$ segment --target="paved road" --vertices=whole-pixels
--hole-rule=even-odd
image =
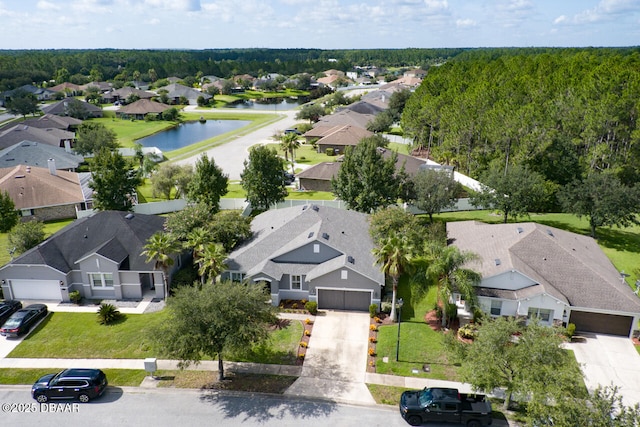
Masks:
[[[248,151],[249,147],[258,144],[274,143],[272,136],[277,132],[291,127],[300,122],[295,119],[298,110],[287,110],[278,112],[282,119],[271,123],[246,135],[241,136],[230,142],[213,148],[206,151],[209,158],[213,158],[218,166],[222,167],[223,173],[227,174],[230,180],[240,180],[240,175],[244,167],[243,161],[248,158]],[[178,160],[174,163],[181,164],[194,164],[201,155],[201,153],[185,159]],[[236,109],[218,109],[214,112],[225,113],[239,113]],[[274,112],[257,110],[250,113],[272,114]],[[199,112],[200,110],[191,108],[189,112]],[[206,110],[206,112],[211,112],[211,110]]]
[[[407,427],[406,423],[400,416],[396,408],[342,405],[332,402],[262,395],[238,394],[194,390],[115,388],[111,387],[103,397],[87,404],[75,404],[42,407],[31,398],[28,387],[4,387],[0,388],[0,401],[3,405],[2,425],[15,427],[26,426],[137,426],[172,427],[178,425],[203,426],[207,425],[229,427],[240,426],[291,427],[307,426],[374,427]],[[6,412],[7,409],[25,410],[24,404],[35,413]],[[51,413],[52,409],[56,410],[67,409],[70,413]]]

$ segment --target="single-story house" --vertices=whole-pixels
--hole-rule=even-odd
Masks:
[[[182,97],[186,98],[190,105],[197,105],[197,99],[201,96],[207,101],[213,97],[207,93],[199,91],[193,88],[188,87],[177,83],[172,84],[168,85],[157,89],[156,92],[159,93],[162,91],[167,91],[167,95],[170,101],[174,104],[179,104]]]
[[[65,149],[46,144],[26,140],[7,148],[0,150],[0,168],[8,168],[20,165],[39,167],[49,167],[52,159],[54,165],[57,170],[75,171],[84,160],[83,156],[65,150]]]
[[[138,99],[150,99],[156,95],[150,92],[130,87],[122,87],[122,88],[115,90],[110,91],[104,94],[103,95],[103,101],[107,103],[113,103],[117,101],[126,101],[130,96],[134,95],[138,97]]]
[[[150,236],[163,229],[165,219],[161,216],[137,214],[118,211],[103,211],[75,221],[46,240],[0,268],[0,283],[6,299],[69,301],[69,292],[78,290],[85,299],[127,299],[138,300],[146,296],[164,298],[163,272],[155,267],[155,262],[146,262],[146,256],[142,255],[146,243]],[[179,257],[173,268],[178,269],[182,261]]]
[[[29,85],[24,85],[18,88],[7,91],[0,93],[0,106],[5,106],[11,99],[15,93],[24,92],[31,94],[39,101],[44,101],[49,100],[54,98],[55,92],[49,89],[45,88],[40,88],[33,85],[27,84]]]
[[[449,222],[447,228],[449,242],[461,250],[475,253],[481,258],[466,265],[482,275],[482,280],[477,289],[479,307],[490,316],[511,316],[529,319],[536,316],[543,324],[554,325],[575,324],[577,331],[582,331],[614,335],[631,336],[640,321],[640,299],[624,281],[622,276],[592,238],[536,223],[488,224],[473,221]],[[454,296],[460,308],[465,305],[458,294]]]
[[[80,85],[68,82],[65,82],[49,88],[52,92],[64,92],[67,97],[80,95],[82,91]]]
[[[368,123],[376,116],[372,114],[362,114],[352,110],[345,109],[333,114],[322,116],[313,126],[314,128],[319,126],[328,127],[342,125],[350,125],[366,129]]]
[[[99,106],[74,98],[68,98],[42,107],[42,112],[59,116],[71,116],[79,119],[92,118],[101,118],[103,115],[103,111]]]
[[[151,114],[158,115],[169,109],[174,108],[169,105],[153,101],[149,99],[139,99],[139,100],[120,108],[116,112],[116,116],[125,119],[134,118],[138,120],[144,120],[145,116]]]
[[[333,162],[323,162],[310,167],[297,174],[299,182],[300,188],[309,191],[332,191],[331,180],[338,172],[341,164],[340,160]],[[403,166],[407,175],[412,176],[422,169],[429,167],[424,159],[418,158],[400,153],[396,153],[396,170],[399,171]],[[388,158],[392,155],[393,151],[379,146],[378,150],[384,158]]]
[[[32,118],[22,121],[21,124],[27,126],[46,129],[51,128],[59,129],[74,132],[83,121],[74,117],[64,116],[60,116],[52,114],[45,114],[37,118]]]
[[[361,100],[338,109],[337,112],[341,111],[345,109],[354,111],[361,114],[374,115],[374,116],[387,109],[387,108],[382,106],[378,103],[370,102],[366,100]]]
[[[303,135],[307,139],[320,136],[316,142],[318,153],[324,153],[328,149],[333,149],[336,154],[342,154],[347,146],[355,146],[364,138],[373,136],[373,133],[363,128],[350,125],[336,125],[338,126],[313,128]]]
[[[88,180],[84,178],[91,173],[77,173],[56,169],[55,160],[51,159],[48,163],[48,167],[35,167],[23,165],[0,169],[0,191],[8,193],[14,203],[16,210],[20,211],[22,217],[31,217],[41,221],[60,219],[76,218],[78,211],[90,209],[92,204],[92,192],[86,188]]]
[[[277,305],[284,299],[316,301],[320,309],[341,309],[366,311],[371,304],[380,304],[385,279],[380,267],[376,265],[372,252],[374,245],[369,234],[368,216],[358,212],[317,205],[306,205],[287,208],[270,210],[255,217],[252,222],[253,238],[232,252],[226,261],[228,270],[221,275],[224,279],[246,280],[252,283],[264,283],[271,295],[272,304]]]
[[[56,128],[40,128],[19,124],[0,132],[0,149],[7,148],[26,140],[63,148],[69,151],[72,149],[76,133]]]

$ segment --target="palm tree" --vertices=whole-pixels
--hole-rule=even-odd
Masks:
[[[203,279],[206,277],[211,278],[214,283],[216,278],[226,267],[226,261],[227,255],[222,244],[216,243],[208,243],[205,247],[201,257],[201,261],[199,271],[199,273]]]
[[[192,250],[193,262],[198,265],[198,270],[202,269],[203,254],[208,243],[211,243],[211,238],[207,230],[201,226],[192,230],[188,233],[186,242],[184,242],[184,248]],[[203,285],[205,281],[204,276],[201,276],[201,281]]]
[[[430,246],[431,256],[431,262],[426,271],[427,275],[436,279],[438,286],[438,301],[443,310],[442,325],[446,327],[446,305],[449,303],[453,290],[459,291],[462,296],[469,304],[472,309],[476,307],[477,303],[477,298],[475,292],[475,286],[481,281],[481,275],[471,269],[463,268],[463,265],[480,258],[473,252],[462,252],[455,246],[448,246],[444,247],[436,246]]]
[[[168,297],[169,285],[168,279],[169,269],[174,263],[173,255],[178,251],[179,245],[170,234],[162,232],[157,232],[148,239],[143,252],[140,254],[147,257],[146,262],[154,261],[156,269],[160,268],[163,272],[164,293],[166,298]]]
[[[392,301],[392,307],[390,315],[392,321],[396,321],[396,308],[397,290],[399,278],[411,265],[413,248],[406,236],[402,235],[401,237],[395,236],[385,238],[380,241],[378,246],[373,249],[373,254],[377,264],[382,265],[382,271],[387,275],[391,277],[393,286]]]
[[[281,147],[285,153],[285,158],[289,152],[291,155],[292,174],[295,174],[294,164],[295,162],[295,151],[300,145],[298,139],[298,135],[294,132],[289,133],[285,133],[281,138]]]

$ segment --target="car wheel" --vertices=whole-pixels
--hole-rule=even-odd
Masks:
[[[410,416],[407,421],[408,421],[409,424],[413,426],[418,426],[422,425],[422,421],[421,417],[417,416],[413,415],[415,416]]]
[[[41,395],[37,395],[36,398],[37,402],[42,403],[46,403],[48,401],[48,397],[46,395],[40,394]]]
[[[78,396],[78,400],[82,403],[86,403],[89,402],[90,398],[87,394],[81,394]]]
[[[481,423],[479,421],[475,420],[472,420],[467,423],[467,427],[481,427]]]

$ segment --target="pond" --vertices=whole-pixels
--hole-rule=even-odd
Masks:
[[[240,128],[252,122],[242,120],[208,120],[204,122],[195,121],[183,123],[173,128],[135,141],[146,147],[156,147],[162,151],[170,151],[185,147],[190,145]]]
[[[288,97],[282,98],[266,98],[240,101],[226,106],[230,108],[261,110],[280,111],[293,109],[309,101],[308,97],[298,97],[296,98]]]

